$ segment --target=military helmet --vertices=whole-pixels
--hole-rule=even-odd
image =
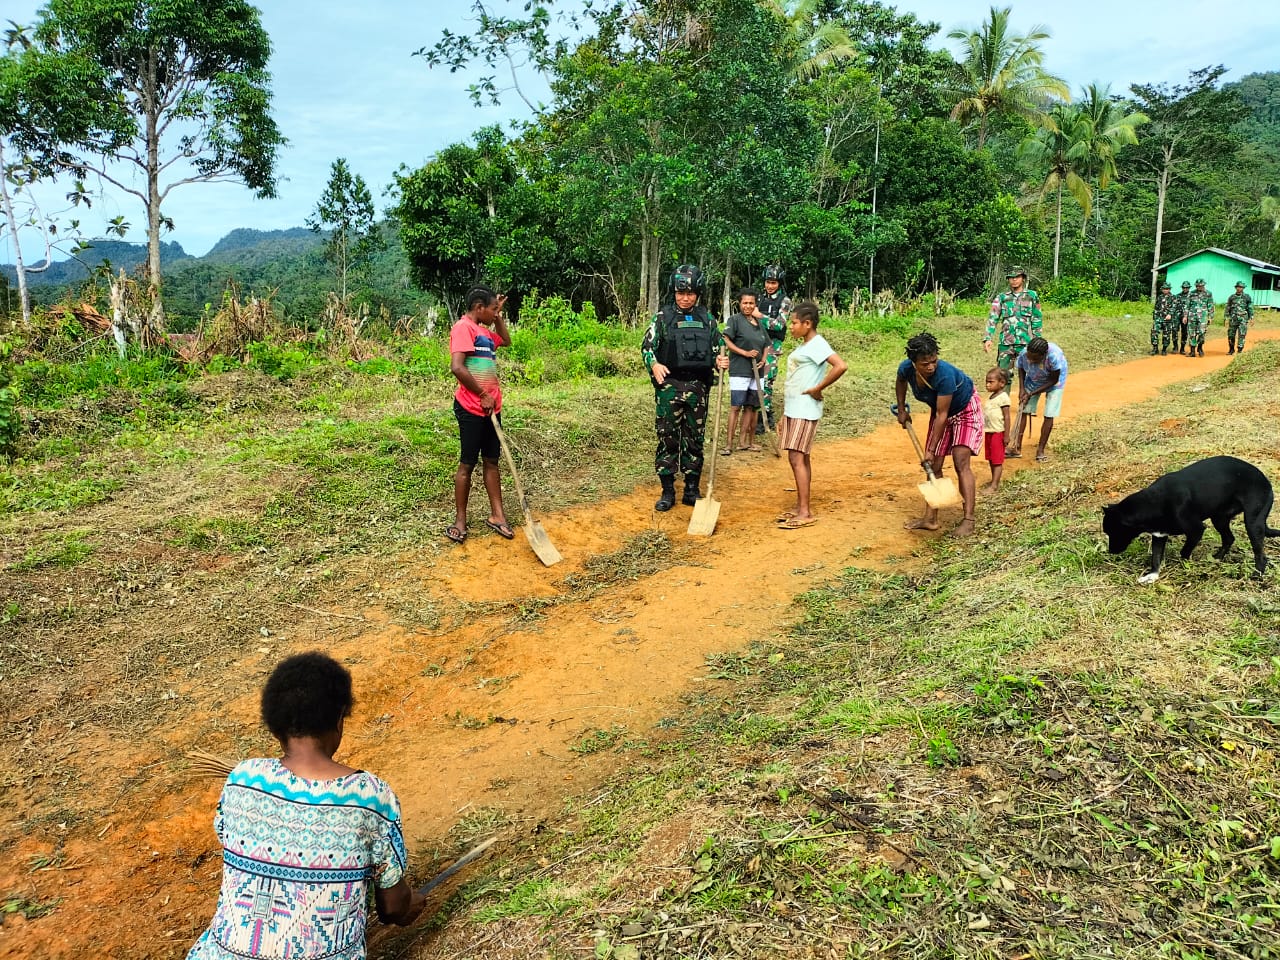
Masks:
[[[1171,289],[1170,284],[1166,281],[1161,283],[1159,289],[1162,290],[1167,290]]]
[[[699,295],[703,294],[704,280],[702,272],[696,265],[686,264],[678,267],[672,277],[673,292],[692,292]]]
[[[1205,280],[1202,278],[1198,278],[1195,282],[1197,286],[1200,286],[1205,285]]]
[[[772,280],[781,283],[785,280],[785,270],[777,264],[766,266],[763,279],[767,281]]]
[[[1027,277],[1026,269],[1021,266],[1012,266],[1007,270],[1005,275],[1007,280],[1008,279],[1019,276],[1025,280]]]
[[[1183,281],[1181,285],[1181,289],[1186,290],[1191,289],[1191,283],[1188,281]]]
[[[1245,286],[1244,282],[1242,281],[1237,281],[1235,285],[1236,288],[1244,288]]]

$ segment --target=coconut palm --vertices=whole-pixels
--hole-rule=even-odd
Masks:
[[[1078,202],[1087,220],[1092,206],[1092,189],[1087,179],[1089,158],[1088,141],[1090,133],[1089,124],[1080,109],[1066,104],[1057,104],[1044,116],[1044,125],[1022,145],[1022,153],[1027,159],[1041,168],[1048,168],[1041,189],[1041,199],[1051,192],[1056,192],[1056,220],[1053,275],[1056,279],[1059,275],[1063,193],[1064,189]]]
[[[799,80],[813,79],[824,68],[857,57],[858,50],[845,27],[836,20],[823,19],[821,13],[822,0],[766,0],[766,4],[785,25],[798,50],[798,60],[791,73]]]
[[[958,78],[953,93],[957,100],[950,117],[959,123],[978,122],[977,149],[984,147],[990,118],[994,115],[1013,115],[1020,116],[1038,125],[1043,114],[1041,105],[1051,98],[1070,100],[1069,88],[1062,80],[1045,72],[1042,67],[1043,54],[1038,44],[1051,36],[1045,27],[1037,26],[1022,36],[1009,33],[1010,8],[991,7],[989,20],[978,31],[952,30],[948,37],[963,41],[963,55],[958,64]]]

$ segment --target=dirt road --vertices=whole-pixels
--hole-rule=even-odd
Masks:
[[[450,607],[462,602],[460,627],[437,634],[393,625],[382,609],[334,610],[290,632],[302,647],[321,642],[352,665],[359,701],[340,759],[379,772],[398,790],[411,849],[418,841],[450,852],[449,830],[461,820],[494,814],[515,835],[554,815],[566,797],[584,795],[619,763],[615,754],[591,747],[616,740],[661,738],[663,717],[679,717],[681,695],[711,681],[705,658],[777,635],[790,615],[792,597],[848,565],[913,568],[927,561],[929,535],[906,533],[902,525],[918,508],[918,471],[908,441],[886,412],[886,425],[864,438],[819,444],[814,453],[815,525],[794,531],[776,530],[773,517],[792,503],[787,462],[764,455],[739,455],[719,461],[716,492],[723,505],[715,537],[703,542],[685,538],[689,507],[655,515],[656,487],[541,519],[567,562],[546,571],[521,537],[479,536],[428,565],[412,555],[388,559],[387,574],[417,578],[423,593]],[[256,722],[256,688],[215,711],[210,690],[178,689],[205,706],[165,732],[163,742],[112,745],[85,733],[80,749],[98,752],[101,776],[82,789],[119,792],[117,813],[100,822],[72,823],[48,836],[29,836],[0,871],[1,887],[36,902],[61,901],[47,917],[26,921],[11,913],[0,930],[0,957],[180,957],[211,914],[221,866],[211,824],[219,783],[187,783],[165,766],[215,729],[251,729]],[[1228,363],[1219,340],[1206,358],[1154,357],[1070,376],[1060,430],[1068,433],[1096,414],[1112,414],[1154,396],[1163,385],[1200,378]],[[584,562],[593,555],[614,553],[653,531],[665,533],[682,560],[654,575],[584,589]],[[244,649],[234,667],[259,670],[280,657],[280,648]],[[1024,459],[1007,463],[1007,471],[1053,468]],[[61,857],[54,865],[35,866],[60,844]],[[979,499],[979,525],[990,504]],[[943,519],[953,525],[959,514],[955,507]],[[1251,341],[1278,334],[1257,330]]]

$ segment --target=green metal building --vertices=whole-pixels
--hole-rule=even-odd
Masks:
[[[1165,278],[1175,294],[1179,292],[1183,281],[1190,282],[1193,286],[1197,280],[1203,279],[1216,304],[1222,305],[1234,291],[1236,282],[1243,282],[1256,308],[1265,307],[1280,309],[1280,266],[1218,248],[1208,247],[1160,265],[1159,269],[1167,271]]]

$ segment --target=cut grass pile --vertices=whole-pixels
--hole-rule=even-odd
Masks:
[[[1209,541],[1189,563],[1173,559],[1156,587],[1140,587],[1146,539],[1118,558],[1105,552],[1099,506],[1192,459],[1227,449],[1280,476],[1274,433],[1280,393],[1280,344],[1262,344],[1213,379],[1210,391],[1180,384],[1121,418],[1061,439],[1052,468],[1012,477],[997,509],[983,507],[980,537],[960,546],[939,544],[933,569],[917,577],[850,569],[799,597],[790,635],[709,660],[707,681],[684,714],[661,725],[683,730],[657,748],[600,735],[589,746],[627,753],[627,773],[590,800],[569,805],[557,840],[536,840],[498,875],[470,887],[425,957],[739,957],[1060,958],[1167,957],[1187,960],[1280,958],[1280,612],[1274,567],[1260,584],[1239,547],[1225,563],[1211,559]]]

